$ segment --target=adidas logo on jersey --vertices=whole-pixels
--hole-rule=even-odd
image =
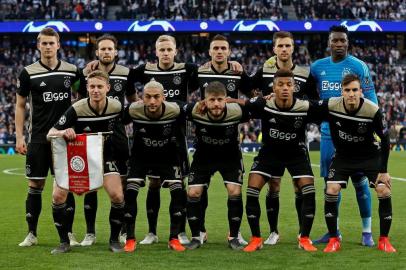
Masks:
[[[323,70],[320,74],[321,76],[325,76],[326,75],[326,71]]]
[[[45,87],[46,85],[46,84],[43,80],[40,85],[40,87]]]
[[[336,125],[341,127],[341,123],[338,121],[337,120]]]
[[[143,128],[142,128],[138,131],[144,133],[147,131]]]
[[[271,123],[276,123],[276,122],[275,118],[272,118],[268,121]]]
[[[88,126],[84,128],[83,131],[86,132],[90,132],[91,130],[92,129]]]
[[[207,81],[206,83],[202,86],[206,88],[208,85]]]

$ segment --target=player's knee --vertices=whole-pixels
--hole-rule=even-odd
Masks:
[[[58,188],[53,191],[52,198],[54,204],[64,204],[62,203],[66,202],[67,196],[67,192]]]
[[[338,184],[328,184],[326,189],[326,193],[329,194],[334,195],[338,195],[341,189],[341,186]]]
[[[187,192],[188,197],[196,198],[200,198],[202,194],[202,188],[189,188],[188,193]]]
[[[159,179],[153,178],[149,178],[149,189],[159,189],[161,188],[161,184]]]
[[[275,192],[280,192],[280,179],[271,179],[271,181],[269,181],[269,190],[272,192],[277,193]]]
[[[116,191],[111,193],[110,195],[110,199],[112,203],[120,203],[124,201],[124,196],[122,192],[121,193],[121,189],[120,191]]]
[[[40,189],[43,189],[45,185],[45,179],[41,180],[29,180],[29,187]]]
[[[387,197],[391,195],[391,191],[387,186],[382,184],[378,184],[375,190],[376,190],[378,197]]]
[[[228,184],[227,186],[228,196],[240,196],[241,194],[241,186],[239,185]]]

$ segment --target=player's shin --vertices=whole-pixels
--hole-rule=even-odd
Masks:
[[[370,233],[371,231],[371,220],[372,212],[371,207],[372,209],[371,202],[371,194],[369,188],[369,184],[368,180],[365,176],[361,176],[357,175],[352,177],[353,182],[356,193],[357,200],[359,209],[360,215],[362,219],[362,231]]]
[[[84,211],[86,223],[87,231],[88,234],[95,234],[95,226],[96,216],[98,204],[97,191],[87,193],[84,198]]]
[[[199,197],[192,197],[188,196],[187,201],[187,215],[188,221],[192,235],[192,237],[197,238],[201,237],[200,236],[200,225],[201,219],[200,221],[201,205],[201,198]]]
[[[26,220],[28,225],[28,229],[30,233],[31,231],[36,237],[37,231],[37,227],[39,216],[41,212],[42,208],[42,194],[43,188],[41,188],[29,187],[28,193],[26,201]]]
[[[295,206],[297,214],[299,227],[299,232],[300,234],[300,229],[302,226],[302,219],[301,221],[302,212],[303,196],[301,191],[297,191],[296,193],[295,191]]]
[[[241,223],[241,221],[243,213],[243,208],[242,195],[240,194],[238,195],[230,195],[229,194],[227,203],[228,209],[228,217],[230,233],[230,237],[233,238],[238,237],[238,234]]]
[[[67,216],[66,211],[66,204],[65,202],[61,204],[57,204],[53,203],[52,206],[52,211],[53,215],[54,223],[59,235],[60,241],[60,243],[69,243],[68,230],[67,232],[66,225],[66,220]]]
[[[156,230],[158,217],[160,206],[160,185],[156,186],[158,187],[149,187],[147,194],[146,204],[147,216],[149,227],[149,233],[153,233],[155,235],[157,234]]]
[[[309,237],[311,229],[313,224],[316,206],[315,197],[315,189],[314,184],[310,184],[302,186],[301,190],[303,199],[303,201],[301,209],[301,219],[302,223],[301,230],[301,237]]]
[[[127,236],[127,240],[131,239],[135,239],[135,224],[137,213],[137,197],[139,192],[139,188],[140,188],[139,184],[134,182],[128,182],[127,185],[125,195],[125,202],[124,219],[126,227]]]
[[[389,192],[389,195],[378,195],[379,204],[379,208],[380,226],[380,236],[383,237],[387,237],[389,233],[392,221],[392,210],[391,195]]]
[[[201,218],[200,225],[200,231],[202,232],[206,232],[205,224],[205,220],[206,212],[208,205],[208,187],[204,187],[203,191],[201,195],[201,211],[200,220]]]
[[[120,202],[116,202],[118,203],[111,202],[111,206],[109,218],[111,232],[110,235],[110,243],[113,242],[118,242],[119,233],[123,222],[124,214],[124,201]]]
[[[337,229],[337,206],[338,196],[340,195],[336,195],[325,193],[325,208],[324,206],[325,219],[330,236],[331,237],[336,237],[338,236]]]
[[[260,191],[258,188],[248,186],[247,190],[246,212],[246,213],[249,225],[251,230],[252,236],[256,237],[260,237],[261,236],[260,229],[260,225],[259,223],[261,212],[259,201],[259,197]]]
[[[66,221],[66,230],[71,233],[72,233],[73,229],[72,230],[74,220],[75,210],[75,201],[73,193],[69,192],[67,197],[66,204],[66,216],[67,214]]]
[[[180,231],[180,226],[183,218],[184,218],[182,190],[182,186],[181,183],[174,183],[169,186],[170,191],[171,199],[169,210],[170,214],[170,233],[169,240],[176,239],[178,239],[178,235]]]
[[[269,226],[270,226],[270,233],[274,232],[279,233],[277,228],[278,222],[279,210],[280,206],[279,201],[279,191],[275,192],[268,190],[268,192],[266,196],[266,208]]]

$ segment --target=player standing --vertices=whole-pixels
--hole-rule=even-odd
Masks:
[[[49,130],[71,104],[71,87],[79,78],[79,72],[76,66],[70,64],[57,58],[57,53],[60,47],[60,38],[58,33],[51,28],[44,28],[39,34],[37,38],[37,48],[40,52],[40,60],[24,68],[19,76],[17,87],[15,120],[16,126],[16,148],[17,152],[26,156],[26,176],[28,180],[29,189],[26,201],[26,219],[28,226],[28,234],[24,240],[19,246],[31,246],[38,244],[37,235],[37,226],[42,207],[42,193],[49,170],[53,173],[51,150],[50,145],[45,136]],[[30,103],[30,116],[28,146],[24,137],[24,125],[27,99]],[[73,214],[75,205],[73,195],[69,192],[68,199],[68,205],[69,219],[73,219]],[[78,244],[71,233],[72,242]]]

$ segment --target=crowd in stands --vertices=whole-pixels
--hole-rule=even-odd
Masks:
[[[406,16],[406,2],[403,0],[370,0],[366,1],[354,0],[341,0],[337,1],[331,0],[293,0],[296,15],[298,19],[349,19],[378,20],[405,20]]]
[[[0,0],[0,20],[54,20],[58,19],[69,20],[79,20],[102,19],[107,19],[108,12],[107,1],[91,0],[72,0],[68,1],[62,0]]]
[[[238,0],[226,1],[218,0],[210,1],[206,0],[200,1],[196,0],[150,1],[128,0],[123,2],[121,10],[116,13],[117,19],[129,19],[146,20],[162,18],[162,19],[179,20],[195,19],[230,20],[246,18],[257,19],[263,19],[280,20],[288,17],[283,12],[281,0],[268,0],[260,1]]]
[[[368,63],[374,81],[381,107],[391,125],[406,126],[405,111],[406,113],[405,77],[406,67],[402,61],[400,53],[395,46],[385,45],[380,46],[360,44],[355,43],[351,48],[350,53],[362,59]],[[14,121],[16,78],[23,67],[39,59],[39,54],[33,45],[28,48],[26,44],[13,44],[3,41],[0,48],[0,72],[0,142],[14,142]],[[248,74],[253,74],[272,54],[272,46],[268,44],[232,44],[231,60],[241,61]],[[121,45],[118,52],[118,63],[126,66],[133,67],[148,62],[156,61],[153,42],[140,42],[135,44]],[[205,63],[210,60],[207,49],[209,41],[201,39],[187,39],[183,40],[179,38],[178,43],[178,61],[200,64]],[[296,64],[307,66],[311,64],[312,60],[327,56],[328,52],[324,48],[322,44],[318,46],[308,44],[303,40],[296,48],[293,58]],[[82,68],[89,59],[93,59],[93,55],[82,55],[75,48],[63,46],[59,53],[61,58]],[[241,126],[241,142],[257,142],[261,140],[259,121],[253,120]],[[197,98],[193,94],[190,99]],[[313,136],[317,141],[317,133]],[[314,132],[313,128],[308,128]]]
[[[230,1],[216,0],[170,0],[164,1],[154,0],[150,1],[138,0],[108,1],[104,0],[0,0],[0,20],[42,20],[57,19],[74,20],[107,19],[110,4],[119,7],[114,9],[116,20],[125,19],[147,20],[158,19],[181,20],[196,19],[229,20],[246,18],[255,19],[268,19],[272,20],[291,19],[351,19],[406,20],[406,2],[402,0],[369,0],[365,1],[355,0],[342,0],[338,1],[328,0],[294,0],[285,2],[293,5],[296,17],[290,16],[283,7],[281,0],[234,0]]]

